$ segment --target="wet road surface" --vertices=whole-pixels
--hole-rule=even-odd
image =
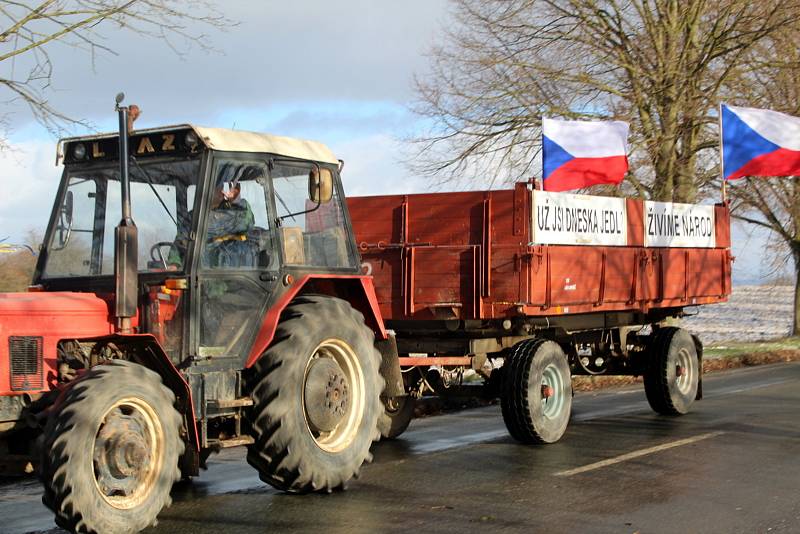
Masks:
[[[751,368],[707,376],[704,381],[705,399],[689,415],[676,418],[658,416],[649,410],[641,386],[576,395],[570,427],[560,443],[542,447],[520,446],[507,435],[497,405],[414,421],[402,438],[374,445],[375,460],[346,491],[327,495],[287,496],[264,485],[243,459],[243,450],[231,450],[212,458],[207,471],[194,481],[175,486],[173,506],[163,512],[153,533],[288,532],[408,532],[418,530],[466,533],[471,530],[521,532],[800,532],[800,363],[790,363]],[[33,480],[0,484],[0,532],[54,532],[52,518],[41,503],[38,482]]]

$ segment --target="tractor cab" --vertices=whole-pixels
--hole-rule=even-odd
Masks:
[[[138,234],[135,248],[124,257],[135,264],[137,313],[132,319],[136,333],[153,333],[176,366],[188,356],[196,360],[245,359],[265,313],[294,280],[308,273],[352,274],[358,272],[358,257],[346,209],[339,175],[340,161],[321,143],[247,132],[186,125],[130,132],[129,140],[129,193],[131,216]],[[115,228],[123,217],[120,200],[125,184],[120,180],[119,135],[104,135],[61,140],[60,149],[65,168],[33,283],[45,290],[90,292],[113,299],[115,292]]]

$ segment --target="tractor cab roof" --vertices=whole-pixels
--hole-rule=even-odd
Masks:
[[[286,157],[335,164],[339,161],[327,146],[319,142],[260,133],[229,129],[204,127],[187,124],[131,131],[130,144],[132,153],[136,156],[149,156],[194,153],[206,148],[221,151],[252,153],[268,153]],[[97,160],[109,160],[117,158],[118,146],[118,133],[63,138],[58,143],[57,163],[63,158],[64,163],[84,163]]]

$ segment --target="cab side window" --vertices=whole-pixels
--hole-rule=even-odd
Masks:
[[[309,185],[310,173],[316,172],[316,167],[309,165],[289,165],[279,164],[274,167],[271,172],[275,194],[275,204],[281,223],[280,231],[284,260],[286,264],[329,268],[348,267],[353,263],[348,247],[348,238],[342,206],[342,202],[335,189],[331,199],[323,203],[316,203],[309,198]]]

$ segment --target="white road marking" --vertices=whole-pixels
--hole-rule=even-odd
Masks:
[[[590,464],[574,469],[558,472],[553,476],[567,477],[616,464],[647,455],[709,439],[725,433],[721,431],[716,431],[656,446],[635,451],[612,458]]]

